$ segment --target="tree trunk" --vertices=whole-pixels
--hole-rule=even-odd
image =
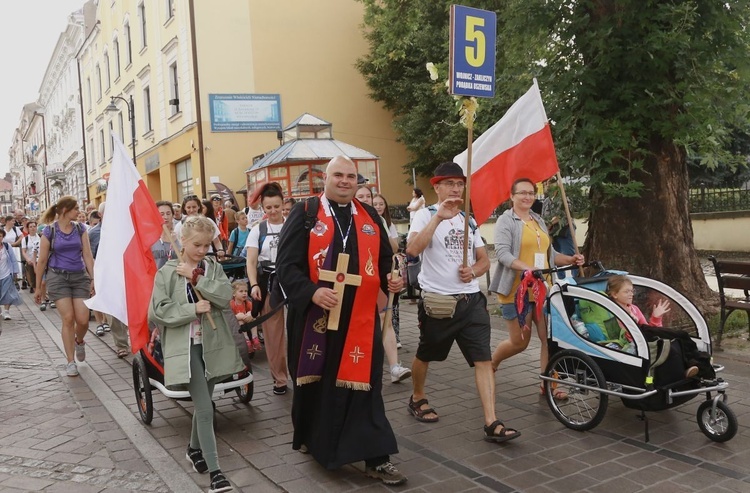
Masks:
[[[708,287],[694,244],[694,237],[689,214],[689,182],[685,154],[671,142],[654,140],[650,150],[653,154],[645,159],[644,170],[633,177],[645,184],[640,198],[604,198],[602,193],[593,189],[591,194],[592,206],[584,252],[587,259],[602,261],[605,267],[629,272],[633,274],[655,279],[670,285],[688,298],[705,314],[715,313],[718,308],[718,295]]]

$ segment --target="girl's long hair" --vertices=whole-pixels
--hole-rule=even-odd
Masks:
[[[75,208],[77,204],[77,198],[73,196],[63,196],[54,204],[47,209],[41,216],[40,221],[44,224],[50,224],[54,222],[58,214],[61,215]]]
[[[379,194],[375,194],[373,198],[373,203],[375,198],[379,198],[383,200],[385,207],[384,212],[382,216],[385,220],[389,228],[392,224],[392,219],[390,213],[389,206],[387,201],[383,195],[378,193]]]

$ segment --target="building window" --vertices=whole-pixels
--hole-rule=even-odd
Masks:
[[[94,140],[93,135],[90,139],[88,153],[89,151],[89,160],[92,165],[91,169],[92,174],[94,170],[94,166],[93,166],[96,162],[95,151]]]
[[[189,158],[175,164],[175,174],[177,182],[177,202],[181,202],[185,196],[193,194],[193,187],[192,170],[191,159]]]
[[[151,106],[150,91],[150,87],[146,86],[143,90],[144,104],[144,117],[145,133],[152,131]]]
[[[124,144],[125,141],[124,136],[124,123],[123,116],[122,112],[118,112],[118,123],[119,135]]]
[[[97,87],[97,101],[101,100],[102,98],[102,88],[101,71],[101,67],[98,65],[96,65],[96,69]]]
[[[174,15],[174,0],[166,0],[166,18],[167,20],[171,19]]]
[[[86,82],[86,100],[87,110],[90,111],[92,107],[92,95],[91,82],[90,77],[87,77]]]
[[[112,121],[110,121],[109,124],[110,145],[110,155],[114,157],[114,135],[115,137],[114,129],[114,125]]]
[[[118,79],[120,76],[120,67],[119,44],[119,40],[114,38],[112,50],[113,48],[114,59],[115,79]]]
[[[124,27],[124,33],[126,41],[126,66],[129,66],[132,62],[132,42],[131,31],[129,23],[126,23]]]
[[[109,90],[111,85],[110,70],[110,60],[109,55],[106,51],[104,54],[104,58],[105,78],[106,84],[105,86],[107,90]]]
[[[171,113],[169,114],[174,115],[180,111],[179,106],[179,84],[177,68],[177,63],[175,62],[169,66],[170,101],[169,102]]]
[[[104,129],[101,129],[99,133],[100,141],[100,166],[102,163],[103,165],[106,160],[106,145],[104,137]]]
[[[141,31],[141,49],[147,47],[147,30],[146,17],[145,2],[138,5],[138,12]]]

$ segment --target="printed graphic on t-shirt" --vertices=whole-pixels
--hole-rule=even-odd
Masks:
[[[451,228],[443,239],[443,242],[446,249],[446,259],[455,263],[463,263],[464,235],[464,228]],[[473,252],[473,238],[469,237],[469,250]]]

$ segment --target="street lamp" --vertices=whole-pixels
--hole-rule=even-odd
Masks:
[[[115,99],[120,99],[126,103],[128,110],[128,119],[131,125],[131,141],[134,166],[137,166],[136,161],[136,137],[135,128],[134,105],[133,95],[131,94],[128,99],[120,96],[111,96],[111,101],[104,111],[110,113],[120,111],[115,104]]]

